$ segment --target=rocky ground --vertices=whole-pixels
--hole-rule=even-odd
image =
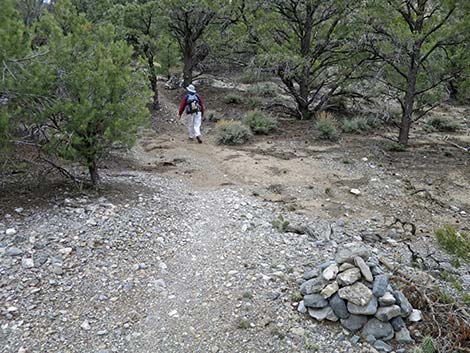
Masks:
[[[468,156],[457,152],[446,160],[432,150],[418,147],[399,156],[384,152],[364,138],[333,144],[312,144],[304,135],[311,127],[296,121],[295,130],[287,129],[243,147],[227,148],[215,145],[212,134],[213,124],[204,122],[204,145],[186,142],[184,128],[175,124],[176,107],[163,94],[161,118],[157,119],[153,130],[144,131],[140,143],[133,151],[130,164],[106,162],[103,166],[103,189],[97,193],[56,191],[34,198],[27,193],[10,191],[0,206],[0,353],[67,352],[152,352],[377,352],[373,348],[335,323],[320,323],[297,312],[303,273],[334,258],[336,251],[360,242],[374,254],[393,260],[403,269],[409,266],[420,267],[437,279],[444,270],[459,280],[470,291],[469,265],[454,268],[450,256],[437,247],[433,234],[435,228],[448,222],[469,230]],[[280,216],[296,229],[307,229],[306,234],[298,234],[283,227]],[[415,224],[418,230],[413,234],[409,225],[393,222],[398,218]],[[395,351],[412,352],[412,345],[394,347]],[[440,154],[450,153],[440,145]],[[450,284],[447,289],[457,296]]]

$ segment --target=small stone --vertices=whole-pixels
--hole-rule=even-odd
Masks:
[[[368,249],[361,245],[350,245],[352,246],[342,248],[342,249],[338,250],[338,251],[335,256],[335,259],[338,264],[342,264],[346,262],[350,263],[352,264],[354,260],[353,259],[357,256],[361,257],[365,260],[368,260],[370,253]]]
[[[371,318],[365,325],[362,330],[362,334],[366,337],[370,335],[374,336],[377,339],[381,339],[385,341],[392,339],[394,335],[394,331],[392,325],[388,323],[383,322],[375,318]]]
[[[303,299],[299,304],[297,308],[297,311],[301,313],[302,314],[308,313],[307,312],[307,307],[306,309]]]
[[[17,207],[19,208],[15,208],[15,212],[19,214],[23,212],[25,210],[21,207]]]
[[[307,271],[303,274],[303,279],[308,280],[318,276],[319,274],[319,270],[315,268],[314,269]]]
[[[406,344],[410,343],[414,343],[414,340],[411,338],[409,330],[405,327],[403,327],[403,328],[395,333],[395,338],[398,343],[402,343]]]
[[[89,331],[91,328],[90,324],[88,320],[84,320],[81,325],[80,327],[84,330],[87,331]]]
[[[336,281],[326,286],[320,293],[324,298],[328,298],[338,291],[339,287],[338,283]]]
[[[381,340],[377,340],[373,343],[373,347],[379,351],[384,352],[390,352],[392,351],[392,347],[388,344]]]
[[[351,190],[350,188],[350,193],[357,196],[361,194],[360,190],[356,189],[357,188],[352,188]]]
[[[10,228],[6,230],[5,233],[8,236],[12,236],[16,234],[17,233],[16,229],[12,228]]]
[[[332,314],[332,309],[328,306],[320,309],[308,308],[308,312],[311,317],[319,321],[322,321]]]
[[[70,255],[73,250],[71,247],[65,247],[67,248],[63,248],[59,250],[59,253],[65,256],[66,256]]]
[[[375,343],[376,339],[373,335],[369,335],[365,337],[366,341],[367,342],[372,345]]]
[[[34,267],[34,262],[32,258],[23,258],[22,261],[22,267],[25,269],[30,269]]]
[[[410,315],[411,314],[413,309],[411,305],[405,296],[401,291],[393,291],[392,293],[396,299],[396,303],[400,306],[401,310],[401,315],[402,317],[406,317]]]
[[[336,293],[329,299],[329,303],[335,315],[342,319],[347,319],[350,315],[347,309],[347,306],[345,301],[339,297],[338,293]]]
[[[24,347],[20,347],[18,351],[18,353],[27,353],[27,351]]]
[[[305,296],[303,301],[305,306],[311,308],[322,308],[327,306],[328,302],[322,295],[318,294],[311,294]]]
[[[359,269],[355,267],[351,269],[349,269],[341,273],[337,276],[337,280],[338,284],[342,286],[346,286],[351,285],[358,281],[361,277],[361,273]]]
[[[372,298],[372,291],[363,284],[359,282],[357,282],[351,286],[344,287],[338,290],[340,298],[347,300],[352,303],[358,305],[366,305]]]
[[[399,316],[390,320],[390,324],[391,323],[394,330],[395,331],[399,331],[404,327],[406,326],[404,320]]]
[[[346,262],[347,263],[343,263],[339,268],[339,272],[342,272],[355,267],[354,265]]]
[[[394,296],[389,292],[386,292],[384,295],[378,298],[379,304],[382,306],[387,306],[395,304],[396,301]]]
[[[412,322],[418,322],[422,320],[422,315],[420,310],[415,309],[414,308],[408,318],[409,321]]]
[[[5,253],[6,256],[19,256],[23,254],[23,250],[19,249],[21,248],[13,247],[11,247],[7,249]]]
[[[322,275],[325,280],[329,281],[335,279],[339,269],[337,265],[336,264],[332,264],[323,270]]]
[[[108,332],[105,328],[104,330],[99,330],[97,333],[98,336],[103,336],[108,334]]]
[[[52,264],[51,266],[51,270],[54,274],[58,275],[62,275],[63,273],[64,272],[61,264],[55,263],[57,264]]]
[[[366,280],[366,281],[371,282],[373,282],[373,277],[371,271],[369,267],[361,257],[355,257],[354,259],[354,263],[355,263],[358,268],[359,266],[360,271]]]
[[[305,282],[301,285],[300,290],[301,294],[306,295],[311,294],[318,293],[324,288],[327,283],[323,278],[322,276],[317,276],[319,277],[313,278]]]
[[[173,310],[171,311],[170,311],[168,315],[171,317],[177,317],[178,315],[177,310]]]
[[[304,329],[300,327],[295,327],[290,330],[290,331],[293,335],[301,337],[305,335],[305,329]]]
[[[373,315],[377,312],[377,308],[378,304],[376,298],[372,296],[372,298],[369,302],[369,303],[363,306],[359,306],[352,303],[348,303],[347,306],[348,310],[351,314],[360,315]]]
[[[341,319],[340,321],[342,326],[348,330],[352,332],[356,332],[362,328],[366,323],[369,319],[365,316],[357,315],[351,315],[346,319]]]
[[[389,284],[388,277],[387,275],[379,275],[375,277],[373,284],[372,293],[373,291],[374,296],[378,297],[382,297],[385,293]]]
[[[355,344],[359,343],[360,339],[360,337],[356,335],[355,335],[351,338],[351,342],[354,344]]]
[[[393,318],[398,316],[401,314],[401,310],[399,306],[397,305],[391,305],[393,306],[381,307],[380,307],[375,315],[376,318],[382,321],[387,322]]]

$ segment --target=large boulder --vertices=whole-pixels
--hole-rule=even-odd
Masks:
[[[359,269],[355,267],[340,273],[337,277],[337,281],[340,286],[346,286],[351,285],[356,282],[361,278],[361,273]]]
[[[336,262],[340,264],[347,262],[352,264],[354,262],[354,258],[358,256],[363,258],[363,259],[367,261],[370,256],[370,251],[366,248],[364,246],[358,245],[353,245],[348,247],[341,249],[336,253],[335,258]]]

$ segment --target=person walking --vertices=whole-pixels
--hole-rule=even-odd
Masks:
[[[204,115],[204,106],[202,100],[200,96],[196,91],[195,86],[191,84],[186,87],[187,93],[184,97],[181,103],[179,111],[179,118],[182,122],[182,115],[184,111],[187,116],[187,120],[189,136],[191,140],[195,138],[197,139],[198,143],[202,143],[201,134],[200,130],[202,119]]]

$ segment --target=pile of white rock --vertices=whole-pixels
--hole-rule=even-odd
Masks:
[[[384,273],[376,259],[370,257],[370,253],[367,248],[358,245],[340,250],[336,253],[335,260],[324,264],[304,274],[305,281],[300,288],[303,298],[298,307],[299,312],[305,313],[317,320],[339,321],[343,327],[352,332],[359,334],[377,349],[381,351],[391,351],[392,347],[385,342],[395,339],[399,343],[410,343],[414,342],[406,325],[406,321],[413,322],[421,320],[421,312],[413,308],[403,293],[398,290],[393,290],[389,282],[389,276]]]

